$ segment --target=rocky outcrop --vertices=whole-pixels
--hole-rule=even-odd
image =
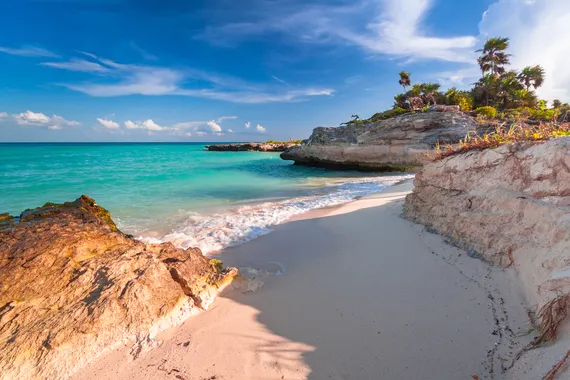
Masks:
[[[0,216],[0,379],[65,379],[87,363],[107,350],[128,345],[133,356],[156,343],[154,338],[158,332],[181,323],[190,316],[206,309],[220,290],[236,275],[236,269],[222,269],[218,262],[211,262],[197,249],[180,250],[169,244],[145,245],[118,231],[107,210],[99,206],[89,197],[83,196],[75,201],[60,205],[48,204],[33,210],[25,210],[18,219],[4,214]]]
[[[490,262],[505,266],[514,266],[528,290],[528,294],[534,303],[543,306],[560,295],[570,293],[570,137],[562,137],[542,143],[516,143],[482,151],[473,151],[449,157],[424,166],[422,171],[416,175],[413,192],[406,197],[404,213],[406,217],[450,238],[453,242],[469,250],[470,255],[481,257]]]
[[[443,112],[439,109],[432,112],[407,114],[385,120],[380,122],[359,124],[354,123],[336,128],[319,127],[314,129],[311,137],[300,146],[292,148],[281,154],[281,158],[285,160],[293,160],[297,164],[333,168],[366,170],[403,171],[413,169],[424,164],[426,152],[434,147],[438,141],[442,144],[455,143],[462,139],[470,132],[477,130],[478,126],[474,119],[460,112]]]
[[[299,144],[289,143],[238,143],[234,144],[218,144],[206,146],[205,148],[210,151],[248,151],[271,152],[283,152],[292,147],[300,145]]]

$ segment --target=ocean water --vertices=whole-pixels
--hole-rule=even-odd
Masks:
[[[209,152],[204,150],[205,143],[160,144],[110,143],[51,143],[47,144],[0,144],[0,211],[18,215],[22,210],[39,206],[47,202],[61,202],[73,200],[83,194],[91,196],[97,203],[110,210],[120,229],[146,242],[170,241],[181,247],[198,246],[206,253],[242,243],[271,231],[272,226],[282,223],[291,217],[309,210],[348,202],[358,197],[373,193],[411,176],[334,171],[296,166],[280,159],[278,153],[240,152]]]

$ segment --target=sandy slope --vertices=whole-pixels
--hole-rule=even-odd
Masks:
[[[408,183],[341,207],[318,211],[276,228],[275,232],[238,247],[227,250],[221,255],[226,264],[265,270],[272,274],[281,266],[286,269],[283,275],[262,274],[221,296],[207,312],[187,321],[182,327],[168,331],[161,346],[134,361],[126,360],[126,350],[115,352],[97,361],[74,378],[83,380],[94,379],[232,379],[435,379],[502,379],[501,367],[525,342],[517,342],[513,333],[529,329],[523,300],[512,272],[491,268],[443,242],[441,237],[424,232],[423,228],[400,218],[403,197],[412,187]],[[246,286],[254,287],[264,281],[263,286],[254,292],[243,292]]]

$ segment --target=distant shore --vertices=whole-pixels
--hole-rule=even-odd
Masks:
[[[283,152],[292,147],[300,145],[300,144],[295,142],[291,143],[287,142],[268,142],[262,143],[251,142],[247,143],[242,143],[220,144],[206,145],[205,148],[210,151],[230,151],[234,152],[239,151],[248,151],[271,152]]]

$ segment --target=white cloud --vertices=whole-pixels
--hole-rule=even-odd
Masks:
[[[217,119],[217,123],[221,123],[225,120],[230,120],[239,118],[236,116],[221,116],[221,117]]]
[[[246,124],[245,122],[245,128],[248,129],[251,127],[251,123],[249,120]]]
[[[81,52],[94,61],[76,58],[63,62],[44,62],[43,65],[52,68],[88,72],[95,74],[106,73],[105,79],[102,83],[100,74],[97,82],[74,83],[60,84],[64,87],[96,97],[112,97],[134,95],[159,96],[171,95],[196,97],[240,103],[294,102],[307,100],[311,96],[327,96],[333,93],[334,89],[309,87],[286,91],[281,90],[269,85],[254,85],[238,78],[217,75],[191,69],[178,69],[163,67],[118,63],[89,53]],[[203,88],[184,88],[183,84],[191,80],[204,83]]]
[[[220,124],[225,120],[232,119],[236,119],[238,116],[221,116],[217,120],[203,121],[199,121],[181,122],[174,125],[172,129],[179,130],[190,130],[199,136],[203,136],[209,133],[219,135],[224,135],[223,130]],[[233,130],[229,129],[226,131],[229,133],[233,133]]]
[[[303,43],[347,44],[360,47],[367,52],[409,59],[429,59],[460,62],[466,62],[471,59],[473,48],[477,41],[476,36],[464,36],[442,37],[432,36],[422,23],[435,0],[350,0],[336,1],[334,5],[327,2],[318,3],[306,2],[293,7],[287,2],[278,3],[261,0],[255,12],[245,14],[246,19],[241,19],[231,23],[208,27],[195,37],[206,40],[214,44],[232,44],[246,37],[262,37],[271,32],[292,36]],[[274,77],[275,80],[282,82],[279,78]]]
[[[68,61],[60,62],[43,62],[39,64],[47,67],[62,69],[72,71],[84,72],[103,73],[111,71],[109,68],[105,67],[98,63],[89,61],[82,59],[73,58]]]
[[[102,118],[97,118],[98,123],[105,127],[105,128],[112,129],[117,129],[120,127],[119,124],[111,120],[101,119]]]
[[[45,49],[31,46],[27,46],[20,48],[15,48],[1,47],[0,45],[0,52],[12,55],[32,57],[58,57],[58,55],[49,51]]]
[[[206,124],[210,129],[212,133],[220,133],[222,132],[222,128],[214,121],[213,120],[208,122]]]
[[[483,41],[486,36],[500,36],[509,37],[511,41],[510,53],[512,53],[511,62],[513,68],[518,69],[531,65],[539,64],[544,67],[546,73],[544,85],[538,90],[540,96],[548,100],[559,99],[563,101],[570,101],[570,46],[570,21],[570,1],[560,0],[545,0],[539,1],[517,0],[500,0],[491,5],[485,14],[479,26]]]
[[[139,126],[130,120],[128,120],[124,122],[125,127],[128,129],[135,129],[139,128]]]
[[[256,126],[256,130],[261,133],[265,133],[266,132],[266,128],[259,124]]]
[[[13,120],[19,125],[26,126],[33,126],[46,127],[54,130],[61,129],[65,127],[71,127],[80,125],[80,123],[73,121],[69,121],[57,115],[50,117],[42,113],[36,113],[28,110],[23,113],[15,114],[12,115]]]
[[[8,114],[5,112],[0,112],[0,119],[2,119],[8,117]]]
[[[124,124],[127,129],[144,129],[150,131],[159,131],[170,130],[173,128],[164,127],[157,124],[152,120],[148,119],[142,122],[134,122],[130,120],[125,121]]]

